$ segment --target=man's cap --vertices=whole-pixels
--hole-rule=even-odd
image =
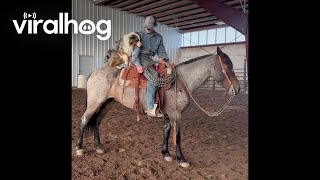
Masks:
[[[150,16],[146,17],[144,24],[144,27],[148,29],[155,30],[153,29],[157,26],[157,22],[154,16]]]

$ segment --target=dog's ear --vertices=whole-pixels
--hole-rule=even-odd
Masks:
[[[140,41],[140,37],[139,36],[135,36],[135,40],[138,41]]]
[[[135,33],[131,33],[129,37],[131,39],[135,39],[136,36]]]
[[[129,35],[128,37],[129,39],[129,43],[131,46],[133,39],[133,35]]]
[[[130,33],[130,34],[129,38],[136,41],[141,39],[140,38],[140,37],[137,33],[134,32]]]
[[[111,56],[112,50],[108,50],[106,54],[106,58],[109,59]]]

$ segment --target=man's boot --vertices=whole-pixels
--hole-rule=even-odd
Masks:
[[[151,117],[163,117],[163,114],[158,112],[156,112],[157,107],[157,103],[156,105],[155,103],[153,109],[149,110],[148,108],[147,113],[147,115]]]

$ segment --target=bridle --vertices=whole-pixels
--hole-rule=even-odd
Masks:
[[[222,61],[220,55],[217,55],[219,62],[220,65],[222,69],[222,71],[227,80],[229,84],[229,88],[225,91],[227,92],[231,90],[233,96],[234,94],[235,96],[235,91],[232,83],[228,76],[227,77],[226,71],[223,66]]]

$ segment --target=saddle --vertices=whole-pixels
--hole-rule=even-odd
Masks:
[[[120,73],[119,78],[120,85],[128,87],[135,88],[135,95],[134,100],[135,98],[135,103],[134,108],[137,114],[137,121],[140,121],[140,115],[141,115],[145,114],[139,102],[139,89],[143,89],[146,90],[147,88],[147,79],[142,73],[138,73],[136,68],[135,65],[131,64],[130,66],[122,69]],[[158,104],[158,111],[162,111],[162,108],[164,104],[164,90],[170,89],[171,85],[172,84],[169,84],[164,87],[159,87],[159,88],[156,95],[156,104]],[[159,77],[165,77],[170,73],[170,69],[164,64],[159,62],[158,66],[155,66],[155,69],[158,73]]]

